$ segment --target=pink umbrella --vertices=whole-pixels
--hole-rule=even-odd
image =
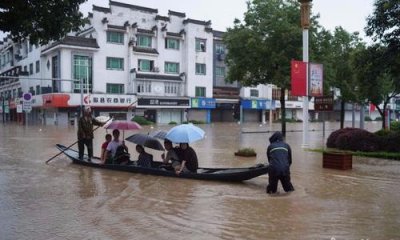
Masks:
[[[123,130],[123,139],[124,137],[124,130],[136,130],[141,129],[141,127],[137,122],[133,121],[116,120],[111,122],[104,127],[107,129],[114,129]]]

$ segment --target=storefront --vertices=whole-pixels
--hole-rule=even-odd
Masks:
[[[241,102],[241,106],[243,114],[242,118],[241,118],[243,122],[260,122],[264,123],[268,120],[271,119],[272,114],[275,109],[275,100],[257,99],[242,99]]]
[[[188,118],[189,122],[191,120],[202,121],[206,123],[210,123],[211,121],[211,112],[213,108],[214,110],[216,106],[216,102],[214,98],[191,98],[191,108],[188,112]]]
[[[146,97],[142,97],[137,99],[137,108],[135,112],[136,115],[143,116],[147,119],[156,123],[161,124],[167,124],[171,122],[182,123],[180,122],[186,121],[185,110],[190,108],[190,102],[189,98],[166,98]]]

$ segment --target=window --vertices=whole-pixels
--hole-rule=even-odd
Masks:
[[[179,40],[177,39],[170,38],[166,38],[165,41],[165,48],[168,49],[174,49],[179,50]]]
[[[33,73],[33,63],[30,63],[29,66],[29,74],[32,75]]]
[[[223,77],[225,77],[225,67],[216,67],[216,76]]]
[[[106,93],[111,94],[124,94],[124,84],[115,84],[107,83],[106,86]]]
[[[164,90],[166,94],[178,94],[179,90],[179,85],[180,87],[179,83],[165,83],[164,88],[165,88]]]
[[[39,73],[40,71],[40,61],[38,61],[40,60],[36,61],[36,66],[35,64],[36,69],[36,73]]]
[[[195,74],[198,75],[206,75],[206,64],[204,64],[196,63],[196,70]]]
[[[82,87],[85,93],[86,91],[87,93],[87,88],[91,89],[92,77],[92,58],[88,56],[73,55],[73,79],[75,79],[78,81],[74,81],[74,93],[80,93],[81,87],[81,80],[83,80],[83,84]],[[53,60],[53,65],[55,65],[54,62]]]
[[[196,51],[201,52],[206,52],[206,40],[204,39],[200,39],[196,38]]]
[[[137,37],[137,45],[138,47],[151,48],[152,46],[152,38],[151,36],[139,35]]]
[[[164,69],[165,73],[175,73],[175,74],[179,73],[179,63],[167,62],[165,62],[165,64]]]
[[[258,97],[259,95],[259,91],[255,89],[250,89],[250,96],[253,97]]]
[[[151,93],[151,82],[145,81],[138,81],[137,84],[137,93]]]
[[[36,85],[36,94],[38,95],[42,94],[40,92],[40,85]]]
[[[139,59],[138,62],[138,70],[140,71],[149,72],[153,70],[154,66],[154,61],[143,59]]]
[[[124,60],[123,58],[107,57],[106,62],[107,62],[106,69],[111,70],[124,70]]]
[[[206,95],[206,88],[204,87],[196,87],[195,90],[195,96],[198,97],[205,97]]]
[[[111,31],[107,31],[107,42],[110,43],[124,44],[124,33]]]
[[[24,72],[27,73],[28,73],[28,66],[24,66]]]
[[[216,44],[215,49],[217,54],[221,54],[225,53],[225,48],[223,44]]]

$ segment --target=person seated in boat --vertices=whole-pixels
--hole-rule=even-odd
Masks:
[[[153,164],[153,155],[147,153],[142,145],[136,145],[136,150],[139,154],[137,164],[137,166],[146,167],[151,168]]]
[[[117,164],[129,161],[129,157],[128,148],[125,144],[125,142],[120,140],[119,138],[120,134],[120,132],[118,129],[114,129],[112,133],[113,137],[113,139],[108,145],[106,149],[108,158],[107,156],[108,163],[117,163]]]
[[[102,164],[105,164],[107,157],[107,147],[110,141],[111,143],[112,139],[112,135],[110,134],[106,134],[105,137],[105,142],[102,144],[101,149],[101,158]]]
[[[173,145],[171,141],[167,139],[165,139],[164,142],[164,147],[167,152],[166,155],[164,152],[161,156],[161,157],[163,160],[163,164],[164,166],[169,165],[175,162],[179,163],[180,164],[179,158],[176,152],[176,149],[173,148]]]
[[[180,162],[181,163],[177,164],[174,162],[172,166],[175,170],[176,174],[178,174],[178,175],[182,172],[189,172],[196,173],[198,168],[198,159],[196,153],[192,147],[190,147],[188,143],[180,143],[180,145],[177,152]]]

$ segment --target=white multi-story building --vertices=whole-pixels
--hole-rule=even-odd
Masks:
[[[109,1],[109,8],[93,6],[93,12],[89,14],[89,23],[78,33],[70,34],[60,41],[38,47],[30,46],[28,40],[21,44],[15,44],[8,38],[0,45],[1,59],[1,73],[3,77],[0,82],[0,94],[9,100],[11,118],[19,119],[19,115],[24,116],[18,107],[23,92],[31,92],[33,96],[33,104],[32,118],[41,120],[47,124],[59,124],[73,122],[81,105],[91,105],[96,114],[110,114],[118,118],[129,119],[135,115],[142,115],[158,123],[181,122],[189,118],[210,121],[210,109],[215,107],[215,101],[212,97],[213,77],[213,36],[210,21],[202,21],[186,18],[185,13],[169,11],[167,16],[161,16],[156,9]],[[3,78],[11,75],[16,78]]]

